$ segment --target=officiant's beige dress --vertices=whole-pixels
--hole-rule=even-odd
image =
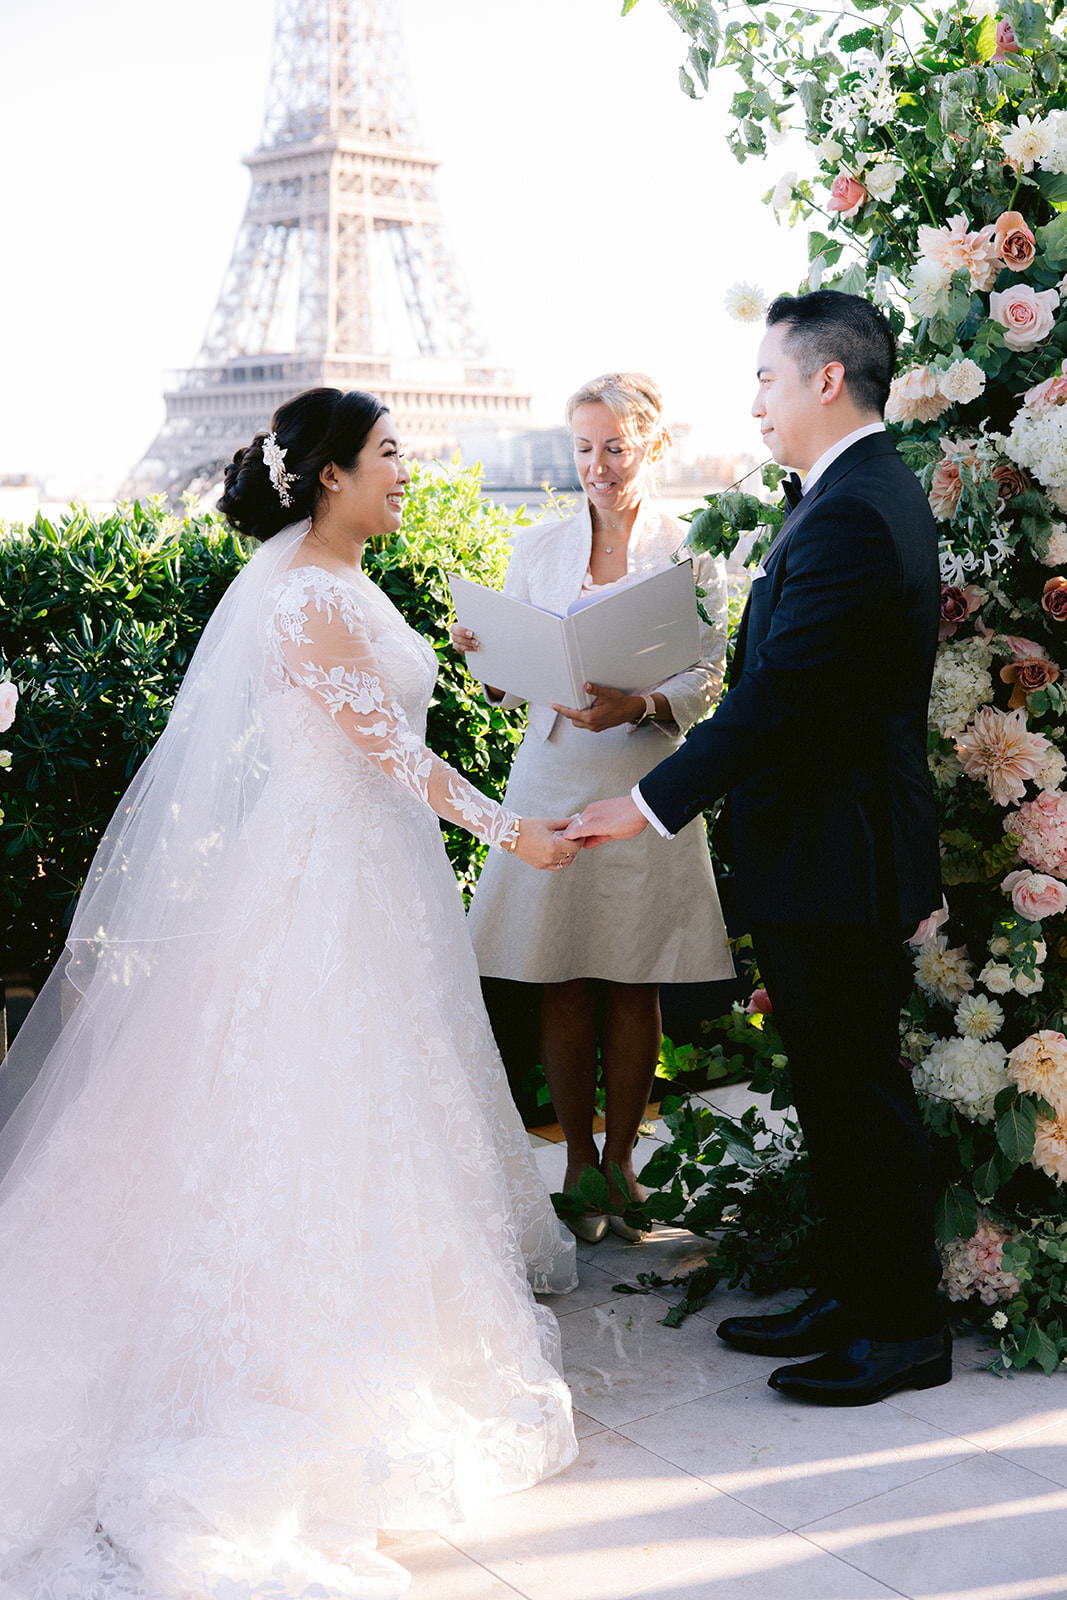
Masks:
[[[735,976],[701,817],[668,842],[649,825],[635,840],[611,842],[587,852],[566,873],[529,874],[512,857],[494,852],[483,867],[468,917],[481,975],[543,984],[585,977],[628,983],[704,982]],[[675,723],[617,727],[597,734],[577,727],[547,707],[530,705],[527,731],[515,759],[507,788],[506,806],[522,815],[568,817],[593,800],[623,794],[676,749],[689,728],[707,714],[722,688],[727,630],[727,586],[723,559],[697,555],[694,568],[709,621],[701,620],[701,662],[655,687],[669,702]],[[518,534],[503,592],[562,615],[588,591],[593,528],[587,503],[576,516],[539,524]],[[629,539],[627,581],[631,582],[666,568],[686,537],[683,525],[644,502]],[[508,695],[501,704],[511,708],[523,702]]]

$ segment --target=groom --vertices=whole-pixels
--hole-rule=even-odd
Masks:
[[[939,620],[938,538],[926,496],[885,432],[883,416],[895,360],[895,340],[885,317],[865,299],[828,290],[773,302],[758,357],[758,392],[751,411],[775,460],[807,473],[802,494],[756,573],[736,643],[729,690],[714,715],[625,797],[589,804],[566,835],[593,844],[632,837],[651,824],[667,839],[726,797],[716,834],[732,840],[738,913],[749,931],[786,1048],[821,1221],[819,1288],[794,1312],[728,1319],[717,1331],[736,1349],[777,1356],[818,1355],[818,1360],[775,1370],[769,1384],[787,1395],[833,1405],[865,1404],[907,1387],[931,1387],[951,1377],[950,1344],[935,1294],[940,1274],[933,1234],[930,1157],[908,1073],[899,1060],[898,1020],[909,977],[906,941],[941,902],[936,818],[926,761],[927,709]]]

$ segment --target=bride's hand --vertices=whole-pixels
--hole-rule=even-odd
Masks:
[[[573,862],[580,851],[581,846],[563,838],[562,832],[569,824],[569,819],[553,819],[521,818],[518,840],[514,853],[528,865],[543,869],[563,870]]]

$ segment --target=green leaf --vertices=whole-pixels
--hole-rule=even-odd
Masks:
[[[1051,1375],[1059,1365],[1059,1355],[1057,1347],[1034,1318],[1030,1324],[1025,1338],[1020,1348],[1019,1355],[1026,1361],[1034,1361],[1047,1375]]]
[[[594,1167],[586,1167],[580,1177],[578,1187],[582,1198],[594,1209],[602,1211],[608,1208],[610,1201],[610,1194],[608,1182],[604,1174]]]
[[[1067,262],[1067,213],[1062,213],[1036,230],[1036,240],[1050,263],[1062,264]],[[1067,178],[1059,175],[1041,175],[1053,177],[1060,182],[1067,182]]]
[[[1056,205],[1067,204],[1067,174],[1048,172],[1037,170],[1032,174],[1033,179],[1047,200],[1052,204]]]
[[[972,48],[980,61],[989,61],[995,53],[997,28],[995,15],[991,14],[982,19],[973,31],[971,42]]]
[[[679,85],[685,94],[692,99],[697,100],[696,87],[692,79],[689,75],[685,68],[680,66],[678,70]]]
[[[972,1237],[977,1230],[978,1208],[974,1194],[958,1183],[950,1183],[935,1205],[935,1229],[938,1240],[945,1244],[957,1236],[967,1239]]]
[[[973,1185],[976,1196],[981,1202],[988,1202],[995,1194],[1003,1181],[998,1163],[995,1158],[991,1158],[978,1167],[973,1174]]]
[[[1009,1159],[1018,1164],[1028,1161],[1033,1153],[1037,1123],[1037,1109],[1033,1099],[1016,1093],[1011,1102],[999,1117],[996,1124],[997,1143]]]
[[[638,2],[638,0],[623,0],[622,11],[622,16],[624,17],[632,11]]]

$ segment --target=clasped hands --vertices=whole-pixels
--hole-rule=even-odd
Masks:
[[[516,854],[528,864],[536,867],[562,869],[572,864],[581,849],[594,848],[612,839],[627,839],[635,837],[649,824],[629,795],[592,803],[565,823],[557,819],[522,818]]]

